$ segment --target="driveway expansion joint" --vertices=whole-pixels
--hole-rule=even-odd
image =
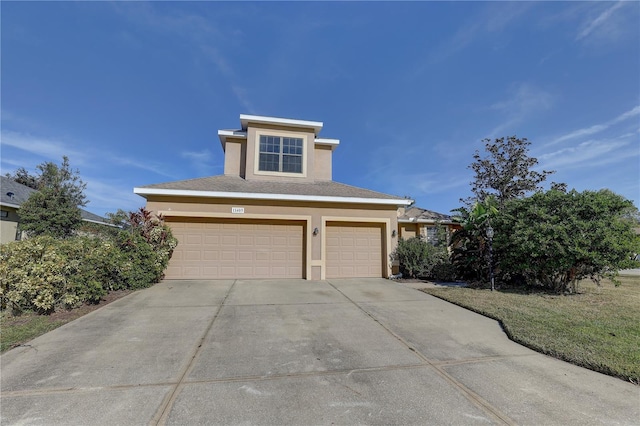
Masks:
[[[479,408],[497,422],[503,424],[514,425],[517,423],[509,417],[451,375],[436,362],[431,360],[415,348],[401,336],[391,330],[370,312],[364,308],[334,285],[334,284],[327,280],[326,282],[365,314],[377,323],[387,332],[394,337],[427,364],[442,378],[448,382],[473,404]]]
[[[226,293],[219,306],[217,311],[209,323],[203,334],[199,340],[195,349],[193,352],[189,362],[183,371],[173,389],[162,402],[158,410],[157,410],[150,423],[156,425],[165,424],[168,416],[177,396],[184,385],[184,381],[188,374],[192,369],[198,357],[202,350],[203,343],[209,334],[226,301],[237,281],[235,279]]]

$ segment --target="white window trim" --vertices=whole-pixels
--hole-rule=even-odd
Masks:
[[[255,154],[254,161],[254,175],[287,177],[306,178],[307,176],[307,158],[309,146],[307,135],[303,133],[299,133],[277,130],[257,130],[254,144],[255,148],[254,150]],[[260,140],[261,136],[270,136],[281,137],[299,138],[303,140],[302,163],[302,173],[280,172],[259,170],[260,154]]]

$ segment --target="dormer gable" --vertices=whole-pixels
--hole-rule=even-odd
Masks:
[[[332,152],[339,144],[339,140],[317,137],[323,126],[323,122],[241,114],[240,118],[241,128],[236,130],[219,130],[218,134],[225,156],[224,174],[242,177],[247,180],[271,180],[301,182],[310,182],[326,180],[332,180]]]

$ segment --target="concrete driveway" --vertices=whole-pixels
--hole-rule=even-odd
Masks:
[[[198,424],[380,424],[638,424],[640,420],[640,387],[535,353],[508,340],[496,322],[405,286],[381,279],[321,281],[167,281],[128,296],[1,356],[1,424],[81,425]]]

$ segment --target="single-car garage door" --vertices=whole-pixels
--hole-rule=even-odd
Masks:
[[[300,222],[219,220],[213,221],[201,220],[182,222],[173,220],[167,222],[171,227],[174,235],[178,240],[178,245],[173,254],[166,272],[166,279],[218,279],[241,278],[303,278],[303,227]]]
[[[383,230],[382,225],[365,223],[364,224],[356,223],[328,222],[326,229],[326,278],[371,277],[382,277],[383,263]]]

